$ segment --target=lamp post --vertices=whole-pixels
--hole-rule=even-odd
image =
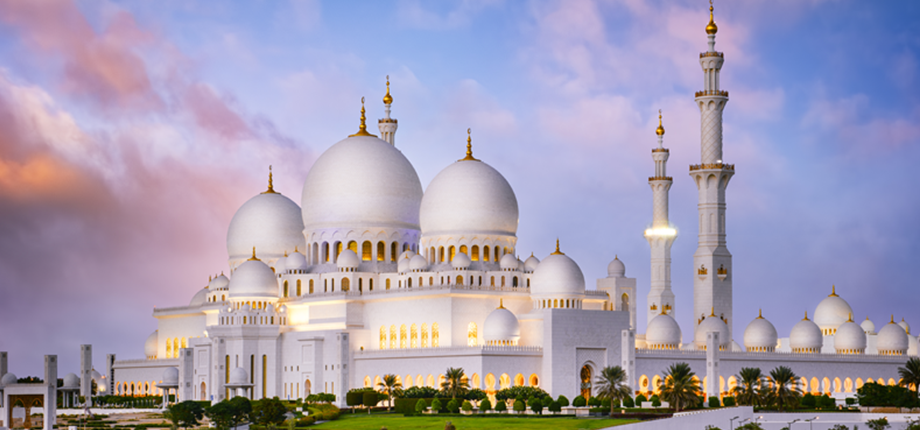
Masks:
[[[734,416],[736,417],[730,418],[730,429],[733,430],[733,421],[739,418],[739,416]]]
[[[789,430],[791,430],[791,425],[799,421],[800,421],[800,419],[796,419],[792,421],[787,423],[788,424],[787,427]]]
[[[818,419],[819,418],[818,416],[814,417],[815,418],[805,420],[805,422],[808,422],[809,424],[809,429],[811,430],[813,425],[812,423],[813,421]]]

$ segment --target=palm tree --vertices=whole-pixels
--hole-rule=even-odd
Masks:
[[[789,367],[784,366],[780,366],[769,372],[774,385],[770,392],[771,402],[780,408],[783,412],[786,407],[795,408],[798,404],[799,400],[802,395],[801,389],[796,384],[798,377]]]
[[[441,386],[441,391],[455,399],[455,398],[464,394],[469,390],[469,383],[464,377],[464,370],[461,368],[448,368],[445,374],[445,379]]]
[[[758,407],[763,404],[762,392],[763,380],[762,371],[758,368],[742,368],[736,378],[740,382],[736,386],[732,388],[731,392],[739,405],[748,405]]]
[[[626,372],[619,366],[613,366],[611,367],[605,367],[601,372],[600,376],[596,379],[597,395],[600,398],[605,398],[610,400],[611,406],[610,416],[614,416],[614,404],[631,395],[631,388],[624,383],[626,379]]]
[[[393,374],[386,374],[378,384],[378,388],[380,391],[388,396],[388,410],[390,410],[392,406],[392,401],[393,395],[395,391],[402,388],[401,383],[397,380],[397,376]]]
[[[898,372],[901,380],[898,384],[909,388],[912,384],[916,392],[920,395],[920,358],[912,357],[907,362],[904,367],[899,367]]]
[[[681,362],[673,364],[669,367],[664,379],[664,382],[660,388],[660,398],[668,402],[677,412],[697,401],[701,391],[698,380],[694,379],[695,373],[691,371],[690,366],[686,363]]]

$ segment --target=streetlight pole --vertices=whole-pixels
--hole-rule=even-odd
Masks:
[[[739,416],[736,416],[730,419],[730,430],[733,430],[733,421],[739,418]]]
[[[811,430],[813,425],[812,423],[813,421],[818,419],[819,418],[818,416],[814,417],[815,418],[805,420],[805,422],[808,422],[809,424],[809,429]]]
[[[787,429],[791,430],[792,423],[793,424],[797,422],[801,420],[800,419],[796,419],[788,423],[787,428]]]

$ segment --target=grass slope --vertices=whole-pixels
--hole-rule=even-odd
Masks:
[[[547,430],[551,429],[572,430],[593,430],[635,422],[637,420],[607,419],[578,419],[570,417],[546,418],[497,417],[493,418],[450,416],[428,416],[406,417],[401,415],[391,414],[355,415],[343,414],[339,420],[324,423],[313,427],[319,429],[380,430],[383,426],[390,430],[443,430],[447,421],[451,421],[458,430],[480,429]]]

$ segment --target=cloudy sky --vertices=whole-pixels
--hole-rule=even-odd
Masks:
[[[521,208],[518,254],[546,256],[559,236],[563,250],[580,264],[591,289],[615,254],[627,264],[627,275],[637,278],[643,310],[649,281],[649,248],[641,233],[651,220],[650,177],[658,108],[664,111],[667,147],[671,149],[671,219],[681,233],[673,248],[673,286],[686,341],[692,321],[692,255],[696,246],[696,192],[686,168],[699,160],[699,114],[692,95],[703,87],[697,53],[706,50],[707,1],[587,1],[325,2],[299,1],[202,2],[36,1],[0,0],[0,350],[10,351],[12,372],[40,375],[42,354],[59,354],[63,373],[77,370],[79,343],[93,343],[97,369],[108,352],[123,358],[142,358],[145,337],[156,328],[152,307],[182,305],[216,273],[226,270],[225,233],[236,207],[265,188],[268,164],[274,165],[276,189],[299,202],[302,184],[316,156],[356,129],[361,96],[368,97],[368,118],[381,118],[385,76],[389,74],[398,124],[397,146],[413,163],[425,187],[438,171],[464,154],[467,127],[473,130],[475,155],[499,169],[514,187]],[[717,49],[726,53],[721,82],[731,98],[725,112],[724,159],[737,167],[728,192],[728,244],[734,256],[735,332],[740,333],[761,307],[783,336],[835,286],[861,319],[869,317],[879,324],[904,317],[920,331],[917,261],[920,256],[920,198],[915,170],[920,158],[920,2],[758,0],[716,3]]]

